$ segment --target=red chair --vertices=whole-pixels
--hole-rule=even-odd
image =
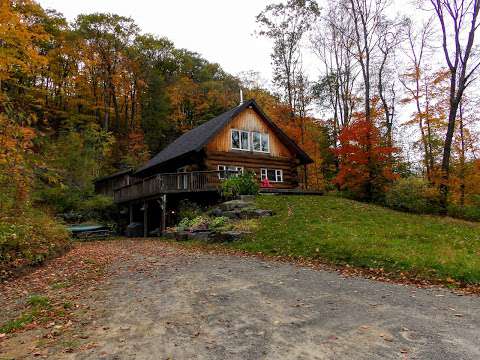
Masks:
[[[264,188],[271,188],[272,186],[268,179],[269,178],[264,178],[261,182],[261,187]]]

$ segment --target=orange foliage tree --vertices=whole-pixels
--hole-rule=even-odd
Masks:
[[[368,200],[375,200],[381,198],[389,182],[393,181],[396,177],[392,170],[391,156],[396,150],[395,148],[382,145],[379,129],[370,121],[360,114],[356,114],[355,118],[350,125],[346,126],[339,134],[339,141],[340,145],[337,149],[333,150],[338,157],[340,162],[339,171],[334,181],[341,189],[349,192],[356,198]]]
[[[0,197],[0,213],[4,213],[14,208],[18,210],[22,209],[29,199],[29,193],[32,176],[32,170],[27,158],[33,146],[32,141],[35,135],[33,128],[20,126],[14,121],[1,114],[0,115],[0,185],[2,189],[2,193]]]

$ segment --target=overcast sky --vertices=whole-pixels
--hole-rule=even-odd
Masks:
[[[165,36],[174,42],[176,47],[183,48],[200,53],[207,60],[218,63],[228,72],[235,75],[242,71],[254,70],[260,72],[265,79],[271,79],[270,55],[271,47],[269,40],[256,37],[254,33],[256,27],[255,16],[270,2],[266,0],[245,0],[241,1],[225,0],[206,0],[202,1],[190,0],[161,1],[145,0],[126,1],[118,0],[38,0],[42,7],[54,9],[64,14],[69,21],[73,21],[77,15],[82,13],[105,12],[115,13],[133,18],[143,31],[161,36]]]
[[[150,0],[38,0],[43,7],[54,9],[64,14],[69,21],[73,21],[77,15],[84,13],[103,12],[108,12],[131,17],[140,27],[143,32],[161,36],[165,36],[175,43],[175,46],[197,52],[209,61],[218,63],[228,72],[234,75],[251,70],[259,72],[264,79],[270,81],[272,77],[270,58],[272,43],[267,39],[257,37],[254,33],[256,28],[255,17],[269,3],[276,2],[272,0],[205,0],[201,1],[195,0],[158,1]],[[310,51],[306,49],[303,56],[304,68],[312,81],[318,76],[319,64]],[[402,11],[404,14],[413,0],[401,0],[395,2],[394,11]],[[326,0],[319,0],[320,7],[325,7]]]

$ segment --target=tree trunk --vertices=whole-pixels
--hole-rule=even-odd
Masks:
[[[447,212],[449,190],[450,170],[450,165],[451,151],[453,139],[455,128],[455,124],[456,116],[458,108],[458,103],[455,99],[450,102],[450,109],[449,114],[447,131],[445,139],[441,168],[440,198],[440,204],[442,209],[442,213],[446,214]]]
[[[464,129],[463,108],[462,103],[460,103],[459,110],[459,114],[460,114],[459,118],[460,136],[461,143],[460,164],[460,169],[459,173],[460,183],[460,205],[463,207],[465,203],[465,146]]]

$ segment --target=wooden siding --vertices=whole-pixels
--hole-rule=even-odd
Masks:
[[[298,185],[298,176],[296,167],[296,163],[293,159],[285,158],[276,158],[265,155],[250,154],[247,152],[243,153],[233,152],[208,152],[205,161],[206,167],[210,170],[217,170],[219,165],[236,166],[243,167],[245,171],[250,170],[256,173],[260,182],[261,170],[262,168],[275,169],[281,169],[283,172],[283,182],[279,183],[271,183],[274,188],[296,188]]]
[[[204,165],[205,169],[212,170],[218,170],[218,165],[235,166],[242,167],[246,170],[254,171],[260,180],[262,168],[273,169],[281,169],[283,172],[283,182],[276,183],[270,182],[274,188],[294,188],[298,187],[298,175],[297,170],[298,162],[293,154],[280,140],[276,135],[257,113],[252,109],[247,109],[239,114],[212,139],[207,145],[205,149],[206,156]],[[231,149],[231,129],[250,131],[255,131],[269,134],[269,153],[238,150]]]
[[[249,153],[248,151],[236,150],[231,150],[231,130],[236,129],[250,131],[256,131],[269,134],[270,150],[269,156],[276,157],[292,158],[293,155],[271,130],[269,127],[253,109],[247,109],[239,114],[212,139],[206,147],[208,152],[212,151]],[[264,155],[264,153],[253,152],[251,150],[250,153]]]

